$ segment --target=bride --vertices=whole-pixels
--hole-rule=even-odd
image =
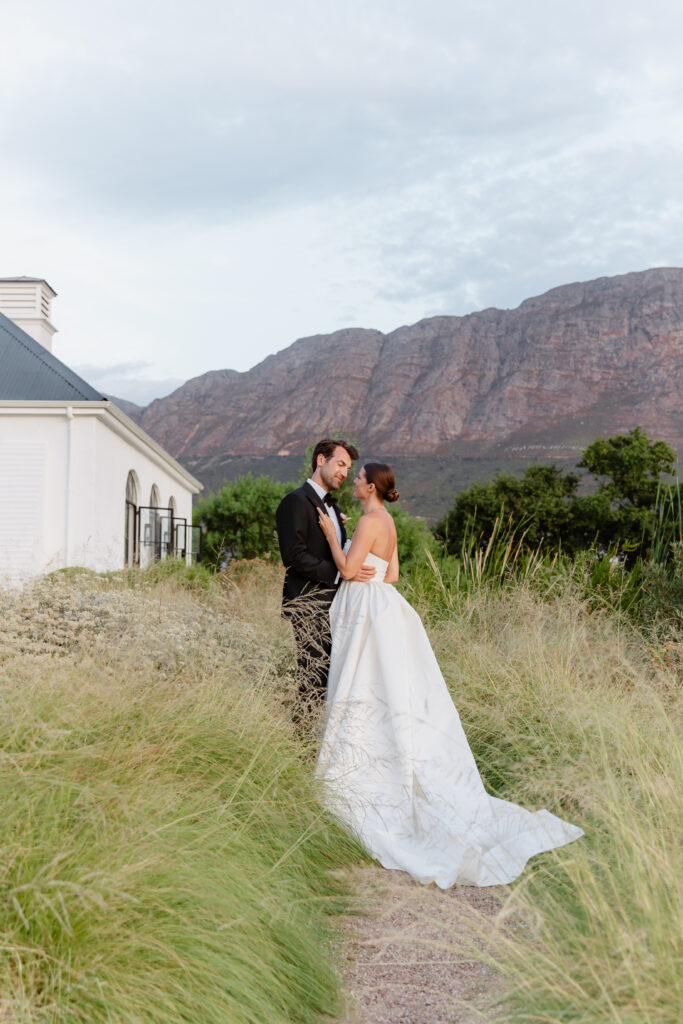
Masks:
[[[456,884],[484,886],[507,883],[518,877],[530,857],[573,841],[584,833],[545,810],[533,812],[487,794],[454,706],[419,616],[392,586],[399,574],[395,523],[383,503],[398,500],[393,469],[384,463],[367,463],[356,476],[354,493],[364,510],[346,553],[340,546],[331,518],[319,510],[320,522],[343,580],[331,606],[332,653],[327,695],[327,717],[317,767],[330,806],[385,868],[405,870],[422,883],[434,882],[444,889]],[[350,582],[362,564],[373,564],[377,573],[369,583]]]

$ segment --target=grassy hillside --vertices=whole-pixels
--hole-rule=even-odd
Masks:
[[[525,576],[493,586],[475,572],[455,585],[437,574],[419,576],[408,592],[430,625],[431,638],[490,793],[535,808],[545,807],[585,828],[586,837],[566,848],[533,860],[518,883],[508,889],[496,929],[483,917],[443,937],[462,949],[462,935],[475,923],[484,944],[473,949],[473,956],[491,960],[506,978],[510,994],[499,1020],[529,1024],[605,1024],[676,1024],[683,1004],[683,954],[680,910],[682,869],[680,838],[683,831],[683,762],[681,698],[683,636],[645,637],[609,607],[599,608],[579,566],[556,570],[537,562]]]
[[[194,1022],[198,1024],[315,1021],[339,1007],[339,984],[333,969],[332,917],[348,906],[347,893],[333,871],[359,857],[354,843],[321,811],[309,767],[282,708],[290,660],[289,639],[277,615],[276,587],[258,584],[258,617],[249,586],[239,595],[235,588],[165,577],[161,570],[103,580],[87,573],[53,577],[20,594],[1,594],[0,692],[3,708],[0,730],[2,805],[0,867],[4,897],[0,906],[0,1019],[9,1022]]]
[[[312,779],[311,748],[295,736],[284,708],[292,689],[292,649],[288,626],[279,618],[280,569],[258,562],[233,564],[226,578],[162,566],[103,579],[87,573],[58,574],[20,593],[0,593],[1,783],[3,787],[0,1020],[36,1024],[310,1022],[333,1018],[342,1003],[336,972],[335,918],[352,900],[337,871],[363,854],[321,809]],[[560,814],[585,828],[585,839],[533,861],[518,884],[500,890],[503,906],[498,922],[470,920],[467,928],[444,931],[443,941],[461,947],[473,924],[483,932],[471,955],[490,959],[505,978],[509,997],[500,1010],[500,1021],[584,1024],[675,1024],[681,1003],[680,838],[683,817],[680,689],[683,648],[680,636],[645,637],[586,590],[583,568],[531,563],[523,574],[491,581],[476,566],[453,573],[426,565],[401,585],[425,621],[487,785],[493,793]]]

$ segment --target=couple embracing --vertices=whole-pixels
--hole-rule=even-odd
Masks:
[[[508,883],[518,876],[531,856],[578,839],[582,831],[545,810],[533,812],[487,794],[451,698],[419,616],[391,584],[399,578],[396,529],[384,503],[398,499],[393,471],[386,463],[366,463],[356,474],[354,494],[364,509],[350,542],[334,497],[359,455],[355,447],[342,440],[325,438],[314,447],[311,476],[303,486],[287,495],[277,509],[276,524],[285,573],[283,612],[292,622],[297,649],[297,668],[301,702],[311,704],[324,703],[325,721],[317,765],[327,804],[384,867],[407,871],[421,882],[447,888],[455,884],[484,886]]]

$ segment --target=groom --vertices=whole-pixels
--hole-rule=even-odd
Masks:
[[[353,461],[358,458],[358,452],[354,446],[343,440],[324,438],[315,445],[312,456],[312,474],[304,484],[284,497],[276,512],[276,525],[281,556],[286,569],[283,593],[283,615],[291,621],[297,650],[297,670],[300,700],[307,705],[320,703],[325,697],[331,650],[329,609],[340,580],[329,546],[319,524],[318,508],[331,517],[341,546],[346,542],[345,523],[333,496],[345,480]],[[362,566],[355,580],[362,582],[370,580],[376,571],[370,566]]]

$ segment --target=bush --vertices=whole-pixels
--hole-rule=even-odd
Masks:
[[[459,555],[473,538],[485,548],[500,521],[531,550],[542,549],[572,556],[593,546],[626,552],[631,563],[648,552],[658,531],[662,533],[661,510],[668,503],[673,507],[677,495],[679,527],[681,522],[681,498],[680,489],[661,483],[662,474],[672,474],[676,455],[664,441],[651,441],[638,427],[624,435],[597,440],[587,447],[578,466],[586,469],[600,481],[595,494],[577,495],[579,477],[574,474],[565,474],[556,466],[531,465],[521,478],[502,473],[486,484],[474,484],[456,497],[453,507],[434,530],[449,554]]]
[[[527,468],[521,480],[510,474],[499,474],[488,484],[475,484],[457,496],[452,509],[435,528],[435,533],[442,541],[448,554],[458,554],[469,544],[472,537],[479,538],[485,547],[500,521],[506,522],[508,530],[524,538],[527,547],[536,548],[542,545],[554,549],[573,550],[579,538],[574,538],[573,504],[579,478],[572,474],[564,475],[558,467],[535,465]]]
[[[234,558],[278,557],[278,546],[275,524],[276,509],[286,493],[292,489],[293,485],[276,481],[265,475],[254,478],[249,474],[222,488],[216,493],[198,501],[193,514],[193,523],[200,526],[206,531],[203,546],[208,555],[208,559],[219,565]]]
[[[433,557],[439,551],[438,545],[431,531],[423,520],[409,514],[395,504],[388,504],[384,506],[391,513],[397,532],[397,543],[399,562],[401,572],[408,572],[416,566],[426,563],[430,553]]]
[[[639,612],[641,620],[647,625],[659,630],[672,630],[683,631],[683,542],[674,542],[671,549],[671,561],[667,563],[648,561],[643,564],[641,581],[642,593]]]

